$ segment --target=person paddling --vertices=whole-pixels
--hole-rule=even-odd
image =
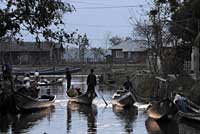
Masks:
[[[89,94],[93,96],[94,97],[96,97],[97,96],[95,91],[95,87],[97,83],[95,74],[94,73],[94,69],[92,69],[91,68],[90,73],[87,78],[87,86],[88,84],[87,94]]]
[[[69,90],[71,86],[71,74],[68,67],[67,69],[66,67],[66,72],[67,86],[67,90]]]
[[[123,85],[123,86],[126,90],[131,91],[133,88],[133,86],[130,80],[129,75],[128,77],[127,75],[126,80]]]

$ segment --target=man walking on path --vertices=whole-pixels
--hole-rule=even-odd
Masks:
[[[87,83],[88,87],[87,92],[89,95],[91,92],[92,96],[96,97],[95,89],[96,83],[97,85],[96,78],[96,77],[94,73],[94,69],[92,69],[91,68],[90,73],[87,78]]]
[[[67,90],[69,90],[71,86],[71,74],[68,67],[67,69],[66,67],[66,72],[67,86]]]

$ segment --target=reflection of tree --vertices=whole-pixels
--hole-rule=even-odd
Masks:
[[[71,131],[71,121],[72,123],[71,119],[72,115],[71,114],[72,111],[78,111],[79,114],[85,116],[87,119],[88,133],[92,133],[95,134],[97,133],[96,129],[97,130],[96,120],[97,110],[96,105],[89,106],[85,105],[78,104],[76,103],[68,102],[67,109],[67,132],[70,133]]]
[[[137,116],[138,112],[137,108],[135,107],[134,107],[127,109],[118,109],[118,107],[113,107],[113,111],[117,117],[119,117],[120,120],[124,122],[125,125],[124,126],[125,132],[128,134],[133,132],[133,123]]]
[[[37,124],[39,123],[37,121],[41,120],[46,117],[49,118],[51,117],[51,113],[54,112],[54,108],[49,108],[33,113],[27,114],[15,115],[9,115],[11,114],[5,115],[0,115],[0,133],[2,132],[9,133],[7,132],[12,131],[14,133],[21,133],[27,130]],[[13,130],[10,130],[11,129]]]

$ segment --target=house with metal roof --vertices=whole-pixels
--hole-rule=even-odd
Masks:
[[[124,63],[122,62],[139,63],[146,63],[147,57],[147,46],[146,41],[142,40],[127,40],[115,45],[114,45],[110,48],[113,62]]]
[[[45,64],[56,63],[58,64],[62,62],[63,61],[64,49],[62,45],[54,43],[46,42],[41,42],[40,45],[39,45],[34,42],[21,42],[20,44],[14,41],[10,41],[12,42],[0,42],[0,63],[7,62],[17,65],[20,64],[27,65],[25,64],[34,65],[38,65]]]

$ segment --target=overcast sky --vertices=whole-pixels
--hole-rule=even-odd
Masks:
[[[68,31],[73,31],[78,28],[79,32],[79,33],[83,34],[85,33],[87,34],[89,39],[92,46],[101,47],[106,47],[105,42],[108,35],[113,36],[117,35],[120,36],[131,36],[132,30],[133,29],[130,23],[129,17],[130,18],[131,17],[140,19],[139,18],[146,13],[142,10],[144,9],[148,9],[149,7],[148,3],[145,1],[151,1],[149,0],[64,0],[74,5],[76,9],[76,12],[71,13],[67,13],[64,18],[64,22],[66,23],[65,29]]]

